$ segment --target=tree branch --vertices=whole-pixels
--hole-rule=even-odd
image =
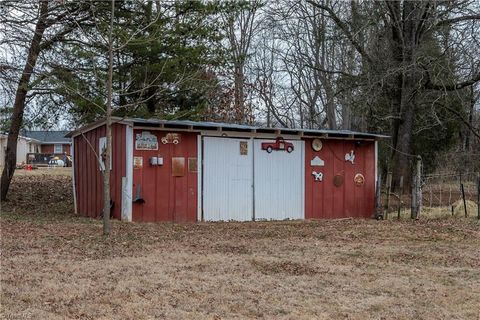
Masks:
[[[424,88],[429,89],[435,90],[452,91],[459,90],[472,85],[479,81],[480,81],[480,72],[479,72],[470,79],[459,83],[448,85],[443,85],[432,83],[431,79],[429,74],[427,72],[427,81]]]
[[[372,59],[365,50],[361,44],[357,42],[352,34],[349,29],[348,25],[339,18],[336,14],[331,8],[324,5],[316,2],[312,0],[306,0],[306,2],[318,8],[327,12],[330,16],[330,17],[335,23],[344,33],[348,39],[356,49],[368,63],[373,63]]]
[[[469,15],[463,16],[447,19],[442,20],[437,22],[436,25],[439,26],[443,25],[452,24],[459,22],[471,20],[480,20],[480,14],[476,14],[472,15]]]
[[[480,138],[480,134],[475,127],[474,127],[465,119],[463,117],[458,111],[449,107],[445,105],[445,109],[457,116],[467,127],[479,140]]]

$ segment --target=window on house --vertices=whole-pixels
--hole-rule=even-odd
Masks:
[[[55,154],[59,153],[63,153],[63,148],[62,144],[55,144],[54,147],[54,152]]]

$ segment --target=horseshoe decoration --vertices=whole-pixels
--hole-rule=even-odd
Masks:
[[[360,186],[364,185],[365,179],[363,175],[359,173],[357,173],[354,178],[354,182],[356,186]]]

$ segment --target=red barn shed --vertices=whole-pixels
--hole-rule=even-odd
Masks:
[[[150,120],[133,118],[114,118],[112,132],[111,195],[113,203],[113,217],[127,221],[170,222],[274,220],[295,219],[359,217],[369,218],[374,215],[375,192],[377,172],[377,140],[386,136],[342,130],[322,130],[271,128],[208,122]],[[102,213],[102,163],[97,160],[105,145],[105,121],[101,120],[69,133],[73,140],[75,210],[78,214],[97,218]]]

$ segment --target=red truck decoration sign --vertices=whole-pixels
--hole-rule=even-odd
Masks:
[[[261,150],[265,150],[269,153],[270,153],[274,150],[281,151],[286,151],[290,154],[294,149],[293,143],[287,142],[281,137],[277,137],[279,138],[276,138],[275,142],[265,142],[261,144]]]

